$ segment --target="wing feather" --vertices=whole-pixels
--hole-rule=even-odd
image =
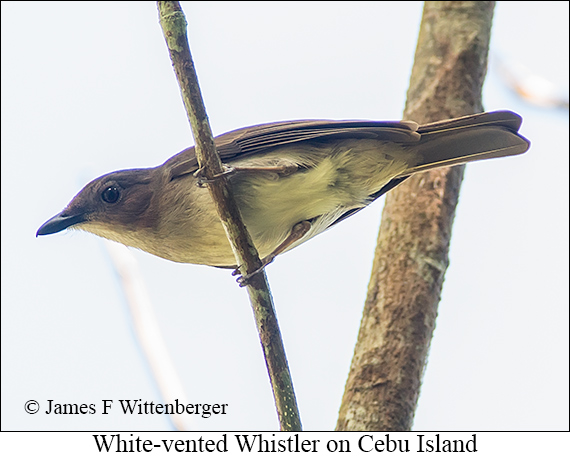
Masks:
[[[316,141],[321,142],[325,141],[349,139],[374,139],[401,143],[418,142],[421,136],[416,132],[418,125],[410,121],[391,122],[371,121],[359,121],[303,120],[265,124],[232,131],[215,138],[215,144],[223,162],[229,162],[233,159],[265,151],[276,147],[298,142]],[[194,147],[190,147],[169,159],[164,165],[170,172],[170,178],[172,179],[195,172],[198,168]]]

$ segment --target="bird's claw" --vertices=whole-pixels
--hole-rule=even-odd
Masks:
[[[250,280],[256,275],[262,272],[267,265],[271,263],[274,259],[276,255],[270,255],[261,260],[261,266],[252,272],[247,274],[241,275],[240,267],[236,268],[232,273],[232,276],[239,276],[236,280],[240,287],[244,287],[250,284]]]
[[[236,281],[240,287],[244,287],[250,284],[250,280],[253,279],[251,278],[264,270],[265,265],[262,265],[262,266],[251,273],[246,274],[241,276],[239,268],[235,270],[232,272],[232,276],[238,276],[236,280]]]
[[[223,172],[215,175],[211,178],[206,178],[204,175],[204,168],[199,168],[196,172],[192,175],[197,178],[197,187],[205,187],[206,184],[212,183],[221,178],[232,174],[236,171],[233,167],[223,164]]]

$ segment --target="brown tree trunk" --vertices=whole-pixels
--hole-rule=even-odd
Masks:
[[[339,414],[337,430],[384,430],[403,431],[411,428],[436,317],[445,271],[448,265],[448,252],[452,225],[464,169],[463,165],[415,175],[387,195],[362,322]],[[481,91],[486,69],[494,2],[484,1],[429,1],[425,3],[404,117],[420,124],[482,111]]]

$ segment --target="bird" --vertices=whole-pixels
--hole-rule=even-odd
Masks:
[[[294,248],[356,213],[415,173],[486,159],[522,154],[530,148],[530,142],[518,133],[523,119],[512,111],[493,111],[420,125],[412,121],[331,120],[303,120],[268,123],[231,131],[214,138],[218,153],[227,170],[226,176],[245,224],[265,266],[277,256]],[[170,261],[236,269],[235,257],[200,171],[193,146],[175,155],[157,167],[121,170],[106,174],[88,183],[61,212],[48,220],[37,230],[36,236],[52,234],[68,229],[79,229],[147,252]]]

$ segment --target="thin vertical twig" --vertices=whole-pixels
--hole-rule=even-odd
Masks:
[[[233,249],[240,271],[243,275],[252,273],[260,268],[261,264],[257,251],[243,222],[238,208],[225,178],[211,180],[224,172],[223,167],[215,146],[202,97],[189,47],[187,35],[187,23],[179,2],[169,1],[158,1],[158,8],[160,21],[176,74],[196,144],[196,155],[205,177],[211,181],[208,185],[213,201]],[[289,369],[273,303],[265,272],[263,271],[251,277],[247,284],[247,288],[254,314],[274,395],[281,430],[294,431],[301,431],[301,423]]]

